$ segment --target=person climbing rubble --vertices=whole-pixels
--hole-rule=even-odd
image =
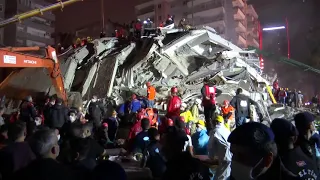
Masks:
[[[165,27],[169,26],[170,25],[174,24],[173,16],[169,15],[168,16],[168,17],[165,23]]]
[[[178,27],[184,30],[189,30],[190,28],[190,27],[187,22],[185,18],[182,18],[179,23]]]
[[[279,82],[277,78],[273,83],[273,94],[277,93],[276,92],[279,88]]]
[[[283,104],[284,105],[286,105],[286,101],[287,93],[284,88],[280,88],[279,95],[278,93],[279,98],[279,102]]]
[[[149,17],[148,19],[143,22],[143,26],[144,30],[143,36],[149,36],[150,34],[150,29],[152,28],[153,24],[153,23],[150,19]]]
[[[227,123],[230,128],[233,128],[235,124],[234,115],[234,108],[231,106],[229,101],[227,100],[226,99],[223,103],[223,106],[221,108],[221,112],[222,116],[224,119],[225,123]]]
[[[259,117],[260,121],[262,121],[262,115],[260,112],[260,110],[257,103],[247,96],[243,94],[242,95],[243,91],[241,88],[238,88],[236,92],[236,97],[235,95],[231,101],[230,100],[230,105],[235,108],[235,117],[236,127],[238,127],[245,123],[248,118],[250,118],[250,111],[251,113],[250,106],[251,104],[255,105],[256,109],[257,109],[257,113]]]
[[[130,111],[130,113],[137,113],[142,107],[141,108],[141,103],[137,98],[136,94],[133,94],[131,98]]]
[[[319,100],[318,95],[315,95],[312,99],[311,101],[312,103],[313,108],[316,108],[318,106],[319,102]],[[300,94],[301,94],[300,90],[298,93],[298,97],[299,95]],[[299,93],[299,92],[300,92],[300,93]]]
[[[195,123],[196,123],[195,119],[192,114],[186,103],[182,103],[181,108],[180,106],[180,110],[181,112],[180,117],[183,117],[184,122],[186,123],[186,126],[189,130],[190,128],[191,134],[195,133],[196,128],[195,127]]]
[[[204,112],[206,123],[206,127],[209,134],[213,127],[213,124],[212,119],[214,114],[214,113],[216,110],[216,97],[220,95],[222,92],[223,91],[219,90],[216,88],[214,83],[210,82],[209,78],[205,77],[203,81],[204,85],[201,90],[202,98],[202,104],[204,108]]]
[[[302,93],[300,92],[302,91],[298,91],[298,107],[301,108],[303,104],[303,97],[304,97]],[[319,103],[316,104],[316,108],[317,110],[318,106]]]
[[[134,27],[135,31],[135,37],[139,39],[141,38],[142,24],[140,19],[137,19],[137,20]]]
[[[180,97],[178,95],[178,88],[176,87],[172,87],[171,90],[171,95],[168,100],[167,114],[165,115],[169,118],[173,119],[174,121],[178,118],[180,117],[180,108],[182,103]]]
[[[156,89],[152,86],[150,82],[148,82],[146,83],[147,89],[147,98],[148,100],[147,107],[152,108],[154,107],[156,94]]]

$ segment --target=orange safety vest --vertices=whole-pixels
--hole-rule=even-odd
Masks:
[[[156,91],[154,87],[152,86],[151,86],[147,88],[148,100],[154,100],[156,95]]]
[[[225,116],[231,112],[235,110],[234,109],[233,107],[229,105],[228,107],[222,107],[221,109],[223,116]],[[234,118],[233,115],[233,113],[229,118],[229,120],[233,119]]]

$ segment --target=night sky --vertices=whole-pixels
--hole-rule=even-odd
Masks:
[[[291,51],[291,58],[292,58],[307,64],[310,58],[310,51],[315,47],[311,47],[306,37],[312,28],[314,28],[317,23],[320,16],[320,0],[250,0],[248,2],[253,4],[259,16],[259,20],[264,27],[268,26],[285,25],[285,18],[288,17],[289,24]],[[56,26],[57,32],[71,32],[76,29],[84,27],[89,24],[101,20],[100,9],[100,0],[85,0],[69,6],[62,12],[56,11]],[[134,10],[134,6],[138,0],[105,0],[105,19],[110,19],[115,22],[126,23],[135,19]],[[291,75],[278,73],[284,85],[290,88],[294,88],[304,86],[305,83],[310,87],[307,91],[312,94],[313,89],[317,89],[314,84],[315,84],[311,77],[316,75],[305,73],[297,68],[287,67]],[[298,79],[299,83],[292,85],[292,79]],[[273,46],[273,44],[264,44],[264,48],[268,49],[268,46]]]
[[[97,21],[101,20],[101,10],[100,6],[101,2],[100,0],[85,0],[82,2],[78,2],[69,6],[65,7],[64,11],[55,11],[57,23],[56,21],[56,28],[57,32],[66,32],[74,30],[80,28]],[[134,5],[136,0],[105,0],[105,17],[106,21],[108,18],[116,22],[129,22],[135,19],[134,12]]]

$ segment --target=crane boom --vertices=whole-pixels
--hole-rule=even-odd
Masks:
[[[53,4],[49,5],[42,8],[35,9],[24,13],[18,14],[14,16],[11,18],[7,19],[3,21],[0,21],[0,28],[4,27],[5,26],[13,23],[20,22],[25,19],[28,18],[39,15],[42,15],[43,13],[44,12],[53,10],[59,8],[63,9],[65,5],[66,6],[80,1],[84,1],[82,0],[70,0],[66,1],[58,0],[60,2]]]

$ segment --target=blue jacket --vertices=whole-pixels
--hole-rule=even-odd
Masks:
[[[207,131],[206,130],[202,130],[202,131],[194,133],[191,138],[192,138],[192,142],[194,149],[195,155],[208,155],[208,151],[207,148],[209,140],[210,137],[207,135]]]
[[[141,104],[139,100],[135,99],[133,101],[132,99],[130,106],[131,112],[135,113],[141,109]]]

